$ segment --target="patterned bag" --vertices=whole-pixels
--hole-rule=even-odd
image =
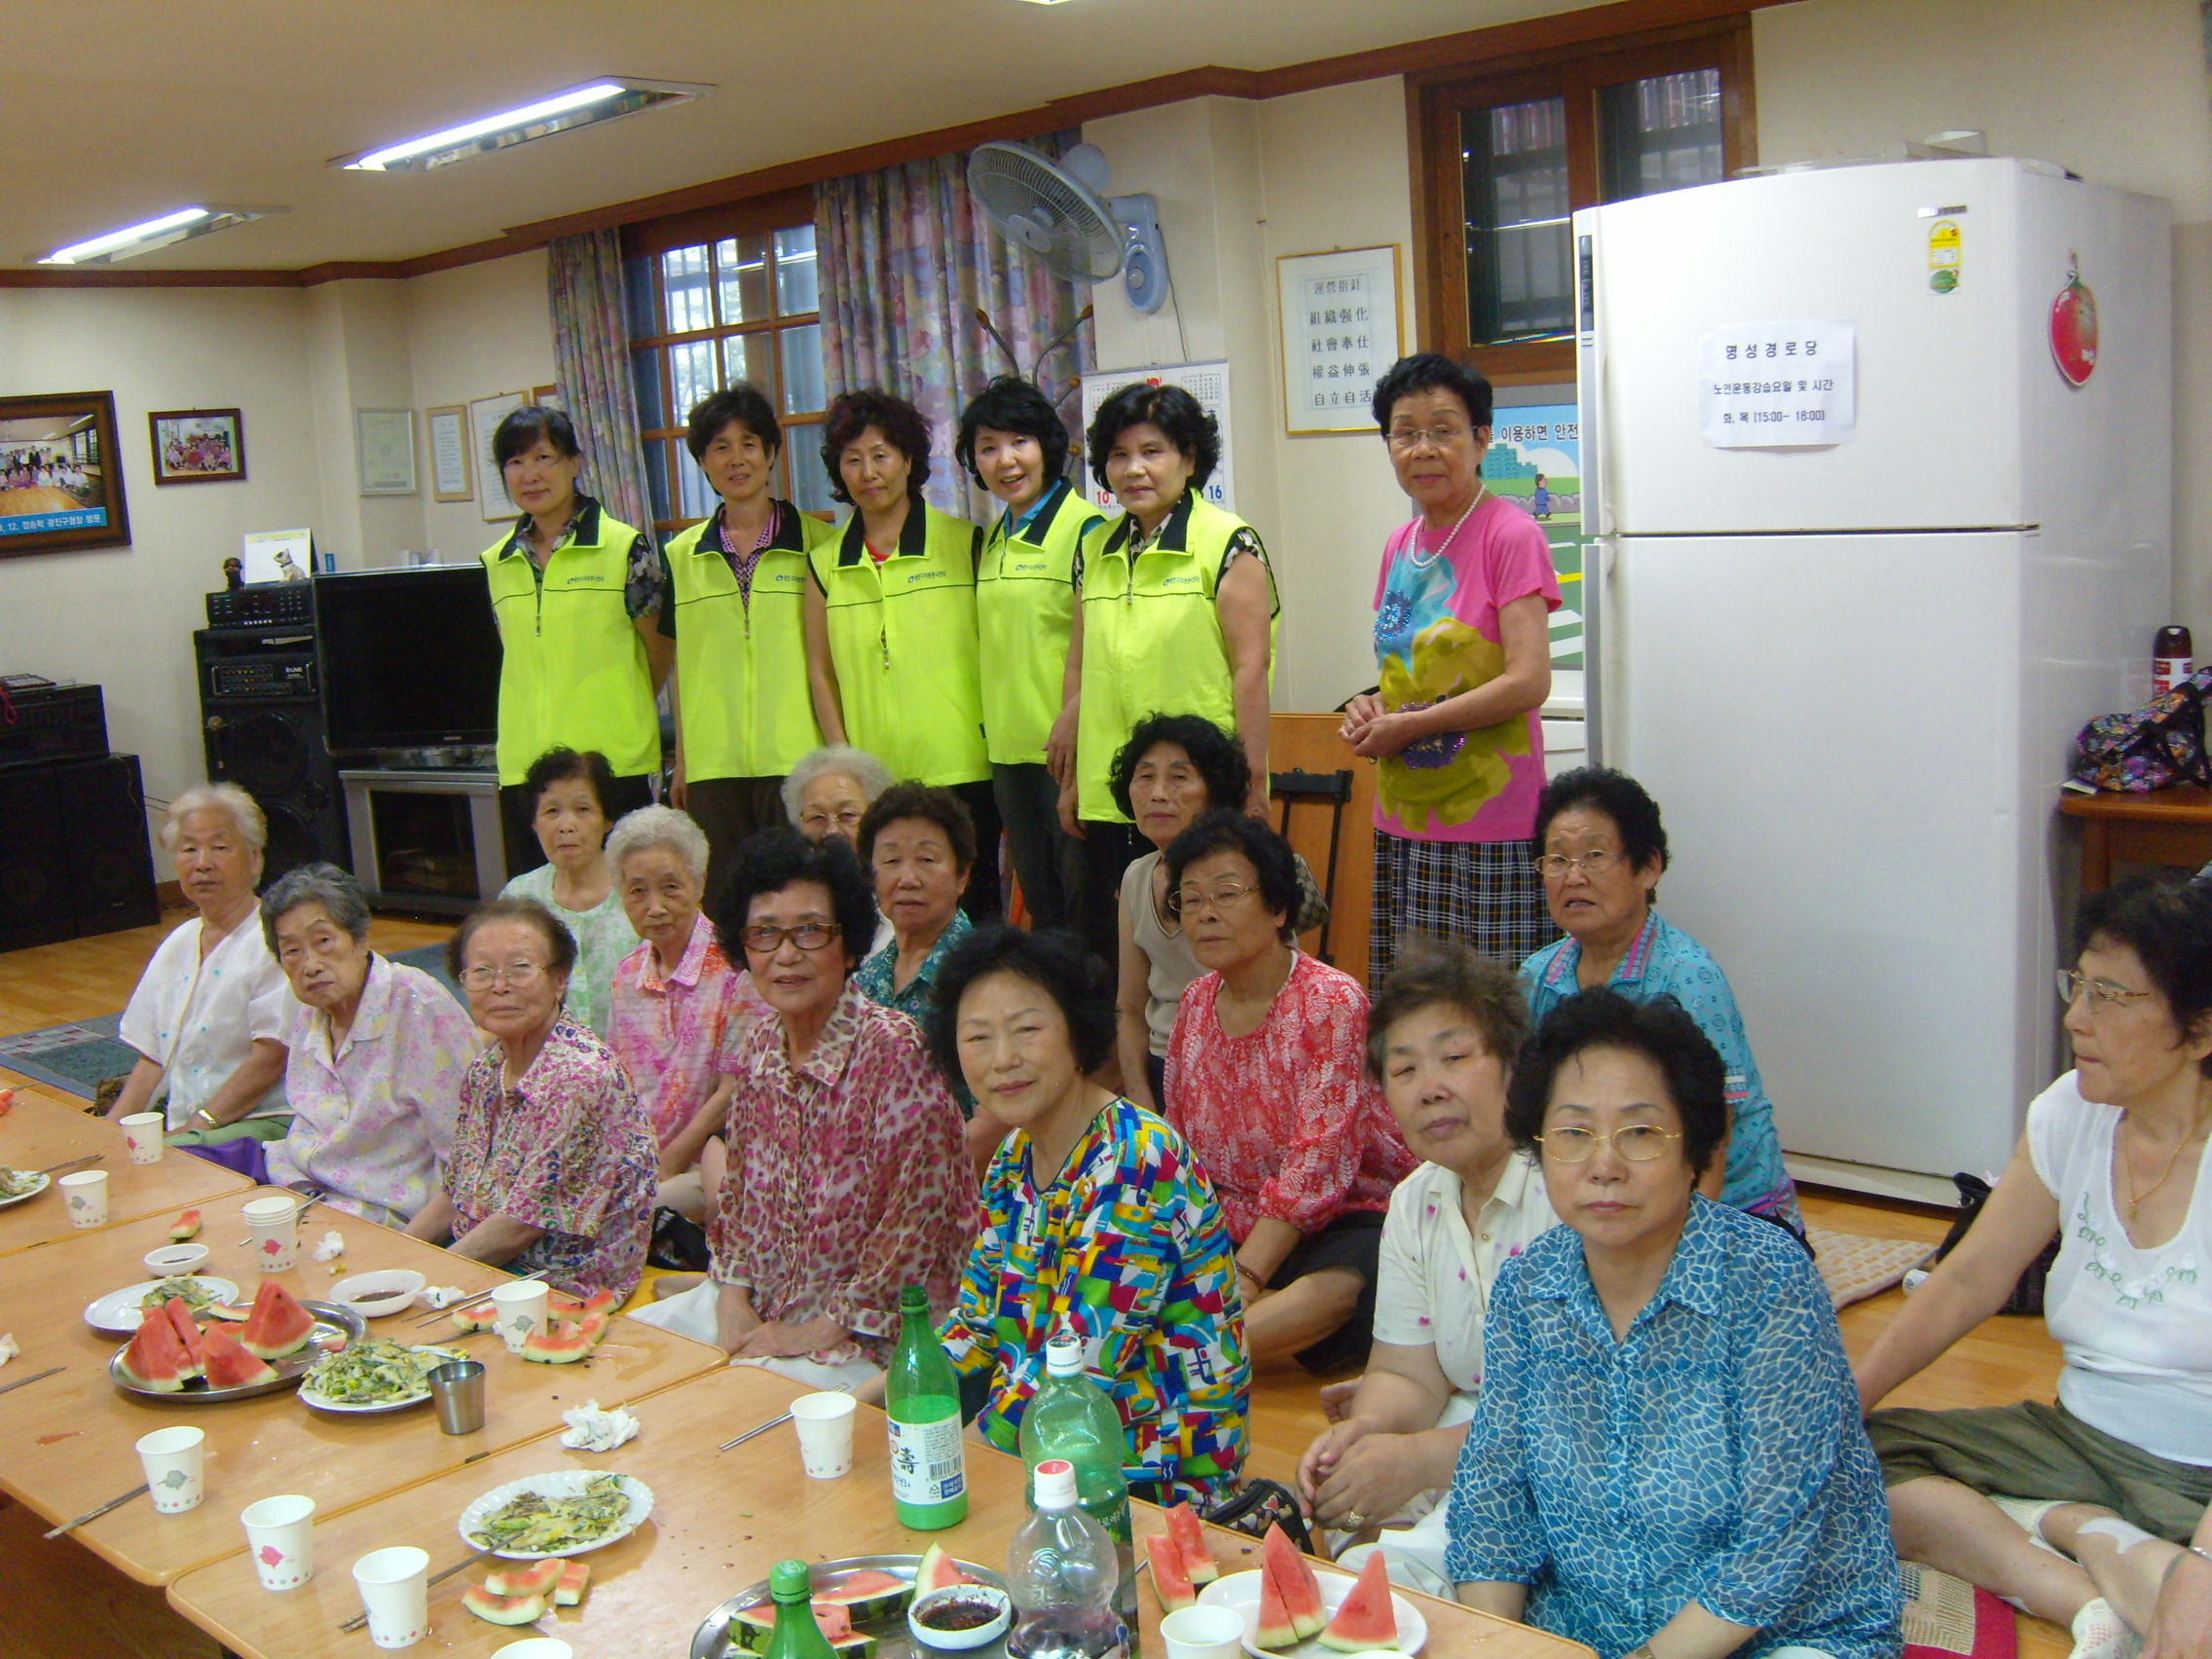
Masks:
[[[2212,765],[2206,757],[2204,702],[2212,693],[2212,667],[2207,667],[2137,711],[2101,716],[2089,721],[2078,736],[2074,779],[2099,790],[2143,793],[2181,783],[2212,785]]]

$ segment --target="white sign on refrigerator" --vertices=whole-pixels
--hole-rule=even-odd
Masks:
[[[1855,434],[1854,324],[1847,318],[1740,324],[1709,330],[1699,340],[1699,403],[1702,433],[1707,443],[1722,448],[1825,446],[1846,442]]]

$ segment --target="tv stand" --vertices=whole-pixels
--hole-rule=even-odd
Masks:
[[[445,913],[463,913],[498,894],[508,878],[497,771],[381,767],[341,771],[352,852],[352,872],[373,905]]]

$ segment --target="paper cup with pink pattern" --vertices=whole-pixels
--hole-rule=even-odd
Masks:
[[[251,1255],[258,1270],[266,1274],[287,1272],[295,1265],[299,1203],[297,1198],[281,1196],[252,1199],[243,1206],[243,1218],[248,1228]]]
[[[287,1494],[263,1499],[247,1506],[240,1516],[248,1540],[248,1552],[262,1586],[273,1593],[303,1586],[313,1575],[313,1520],[316,1506],[311,1497]]]

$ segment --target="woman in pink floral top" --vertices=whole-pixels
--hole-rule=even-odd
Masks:
[[[577,951],[572,936],[535,899],[498,899],[477,906],[448,943],[449,968],[467,993],[475,1020],[498,1040],[468,1067],[443,1188],[406,1229],[414,1236],[449,1243],[457,1253],[521,1273],[543,1271],[551,1283],[580,1297],[606,1288],[625,1300],[639,1283],[648,1243],[656,1180],[656,1149],[645,1112],[611,1051],[586,1027],[562,1014],[562,1001]]]
[[[937,1318],[948,1311],[977,1223],[975,1174],[962,1145],[962,1119],[911,1018],[866,1000],[849,978],[874,933],[874,908],[866,879],[849,846],[835,836],[815,847],[794,832],[772,830],[741,847],[715,910],[725,935],[741,938],[757,989],[778,1016],[746,1030],[724,1062],[734,1078],[729,1124],[743,1158],[733,1161],[711,1231],[718,1335],[733,1357],[824,1385],[864,1381],[885,1360],[897,1332],[902,1286],[924,1285]]]
[[[1364,1356],[1369,1346],[1381,1228],[1392,1189],[1416,1164],[1363,1061],[1367,1000],[1355,979],[1296,950],[1292,929],[1301,897],[1289,844],[1266,825],[1233,811],[1214,811],[1194,825],[1166,850],[1168,903],[1204,973],[1183,993],[1166,1061],[1167,1117],[1191,1145],[1212,1181],[1236,1247],[1247,1343],[1255,1366],[1288,1355],[1319,1372]]]

